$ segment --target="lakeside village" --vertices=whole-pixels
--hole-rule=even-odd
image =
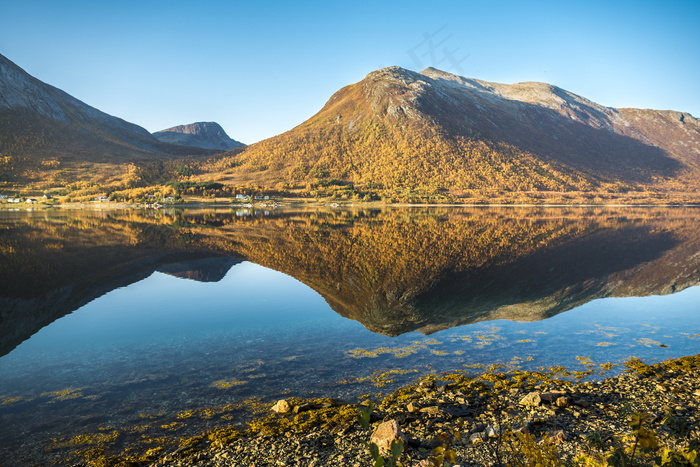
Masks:
[[[33,197],[11,196],[4,194],[0,194],[0,204],[21,205],[33,205],[37,204],[52,205],[58,205],[62,204],[61,200],[49,194],[45,194],[40,197]],[[276,200],[267,195],[259,195],[237,194],[226,203],[242,207],[253,207],[254,203],[264,205],[262,206],[276,207],[281,205]],[[150,208],[158,208],[171,205],[191,204],[191,202],[187,201],[180,197],[170,196],[162,197],[152,194],[147,194],[142,203],[134,203],[137,205]],[[87,202],[90,204],[113,203],[119,201],[105,195],[100,195]],[[194,200],[194,204],[200,204],[200,203]],[[218,203],[222,200],[216,200]]]

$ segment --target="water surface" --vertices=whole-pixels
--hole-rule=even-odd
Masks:
[[[509,368],[536,369],[562,365],[574,370],[597,370],[588,378],[599,378],[600,362],[620,363],[632,356],[652,361],[700,353],[698,307],[698,211],[691,209],[619,209],[459,209],[280,212],[192,211],[71,211],[0,213],[1,276],[0,377],[0,462],[27,461],[38,463],[65,458],[77,434],[119,431],[122,442],[138,444],[145,436],[181,437],[206,427],[245,423],[251,406],[290,396],[333,396],[355,401],[361,394],[378,394],[425,374],[446,371],[481,371],[479,367],[499,364]]]

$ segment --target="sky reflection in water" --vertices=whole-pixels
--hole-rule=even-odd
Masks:
[[[206,392],[218,382],[229,381],[242,392],[244,386],[257,394],[274,398],[290,390],[301,396],[313,391],[354,395],[372,391],[370,384],[346,384],[385,370],[419,370],[397,378],[406,381],[426,372],[458,369],[475,364],[510,363],[525,369],[563,365],[573,369],[583,369],[576,357],[589,356],[596,362],[619,362],[631,356],[656,360],[697,353],[700,348],[696,327],[700,288],[692,288],[674,295],[639,298],[612,298],[595,300],[576,309],[543,321],[523,323],[500,320],[457,327],[425,336],[415,331],[395,338],[371,333],[358,323],[336,315],[318,294],[290,276],[247,262],[234,266],[221,282],[198,282],[156,273],[142,281],[111,292],[46,327],[0,361],[2,396],[38,395],[71,387],[87,388],[153,376],[167,377],[173,394],[165,397],[179,399],[184,388],[172,387],[174,381],[188,380],[188,399],[206,403]],[[205,393],[196,395],[198,387]]]

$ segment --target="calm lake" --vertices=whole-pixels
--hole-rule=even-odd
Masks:
[[[563,366],[574,372],[569,376],[595,380],[624,370],[623,365],[604,372],[602,363],[620,364],[633,356],[649,362],[700,353],[700,286],[700,208],[512,208],[469,208],[292,210],[218,209],[0,211],[0,465],[37,465],[69,462],[72,450],[98,446],[148,448],[148,438],[181,438],[212,427],[243,423],[282,397],[328,396],[356,401],[361,395],[386,393],[421,376],[446,371],[480,372],[496,367],[532,370]]]

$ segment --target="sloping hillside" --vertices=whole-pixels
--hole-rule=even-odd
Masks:
[[[371,73],[360,82],[346,87],[334,94],[319,113],[292,130],[251,146],[241,153],[222,159],[218,165],[210,167],[212,177],[235,183],[254,183],[310,190],[331,185],[353,187],[356,191],[369,190],[413,191],[423,193],[449,193],[458,196],[471,193],[580,192],[620,193],[649,190],[666,191],[672,188],[696,192],[700,173],[700,123],[693,116],[676,112],[625,110],[607,108],[559,88],[543,83],[496,84],[460,77],[429,68],[421,73],[391,67]]]

